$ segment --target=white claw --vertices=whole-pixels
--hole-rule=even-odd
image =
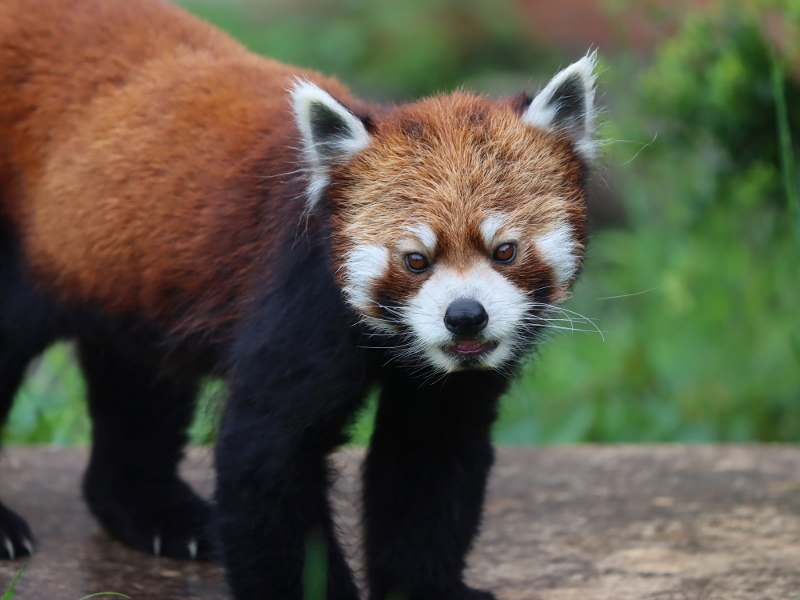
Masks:
[[[22,543],[23,545],[27,550],[30,556],[34,554],[34,548],[32,542],[27,538],[23,538]]]
[[[198,550],[198,543],[196,539],[192,538],[188,544],[188,549],[191,559],[196,559]]]
[[[154,538],[153,543],[153,552],[154,556],[159,557],[161,553],[161,539],[160,535],[156,535]]]
[[[10,559],[13,560],[15,559],[15,555],[14,548],[12,544],[10,539],[6,536],[4,539],[4,545],[6,550],[9,555]]]

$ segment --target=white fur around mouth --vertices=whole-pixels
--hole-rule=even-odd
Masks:
[[[501,341],[488,342],[489,346],[473,354],[457,353],[452,351],[453,344],[445,345],[423,352],[428,363],[438,370],[449,373],[470,370],[489,370],[501,368],[513,357],[512,343]]]
[[[500,368],[514,357],[514,347],[530,305],[526,294],[489,264],[480,262],[465,272],[448,268],[437,268],[403,310],[403,319],[408,325],[413,338],[412,344],[421,357],[438,370],[450,372],[468,369],[491,369]],[[458,298],[472,298],[481,303],[488,315],[488,323],[475,341],[480,340],[492,346],[483,348],[474,347],[475,353],[452,351],[457,342],[445,325],[444,316],[449,305]]]

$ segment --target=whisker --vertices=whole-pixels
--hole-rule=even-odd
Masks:
[[[603,297],[597,298],[597,300],[601,300],[618,299],[627,297],[636,296],[651,292],[656,290],[659,286],[655,286],[655,287],[645,290],[638,292],[613,296]]]
[[[600,334],[602,338],[603,333],[602,331],[593,329],[583,329],[571,327],[566,327],[554,325],[549,325],[543,324],[539,327],[550,330],[560,330],[567,331],[573,333],[583,333]]]
[[[273,179],[279,177],[285,177],[290,175],[294,175],[300,173],[306,173],[310,172],[310,169],[306,167],[302,167],[295,170],[277,174],[271,175],[259,175],[255,178],[262,179]]]
[[[593,323],[597,320],[588,317],[580,313],[561,307],[557,307],[559,311],[565,312],[580,318],[588,322],[591,322]]]

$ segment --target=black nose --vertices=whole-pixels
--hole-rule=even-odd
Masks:
[[[488,315],[482,305],[474,299],[460,298],[452,302],[447,309],[444,318],[445,325],[452,332],[461,336],[474,335],[481,331],[488,323]]]

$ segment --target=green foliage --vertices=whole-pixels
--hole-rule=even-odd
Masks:
[[[194,421],[189,430],[189,437],[193,444],[207,445],[212,444],[216,440],[226,389],[222,381],[208,378],[201,387],[197,411]]]
[[[71,344],[61,343],[52,347],[29,368],[27,377],[15,400],[3,437],[4,443],[13,444],[28,443],[88,444],[91,430],[84,401],[85,387],[81,374],[76,364]]]
[[[534,46],[514,3],[491,0],[391,0],[379,2],[368,0],[308,0],[301,2],[241,2],[241,10],[231,10],[230,4],[184,0],[183,5],[232,33],[253,51],[293,64],[308,67],[343,78],[353,87],[370,95],[394,99],[413,97],[452,88],[470,81],[478,86],[485,77],[499,83],[505,73],[525,73],[525,81],[544,58],[548,72],[557,66],[559,57]]]
[[[662,133],[669,136],[670,148],[680,147],[687,157],[693,157],[693,151],[704,147],[716,152],[707,174],[719,189],[709,198],[727,204],[740,179],[753,177],[750,172],[760,173],[762,201],[781,201],[781,145],[776,142],[779,125],[779,108],[776,104],[774,72],[782,73],[785,67],[766,34],[767,15],[746,2],[728,0],[719,2],[710,14],[700,13],[688,16],[679,34],[660,48],[657,62],[644,79],[644,100],[654,117],[660,119]],[[783,105],[800,106],[800,82],[781,78],[783,86],[778,85]],[[784,114],[786,131],[800,131],[800,110]],[[696,218],[704,218],[702,210],[697,210]],[[800,144],[800,138],[795,135],[794,144]]]

